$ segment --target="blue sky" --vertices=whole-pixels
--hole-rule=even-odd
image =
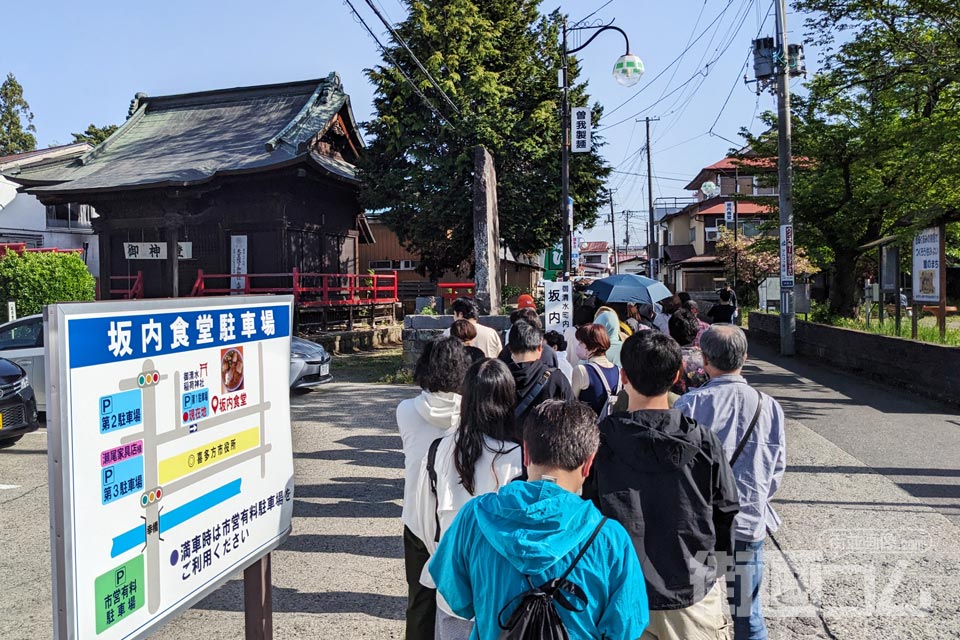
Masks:
[[[370,118],[372,90],[362,70],[380,62],[379,50],[344,3],[337,0],[205,1],[168,0],[161,2],[35,0],[5,4],[0,73],[15,73],[33,110],[39,145],[66,144],[89,124],[122,123],[135,92],[158,95],[322,77],[335,70],[340,74],[359,121]],[[614,169],[644,177],[613,173],[610,181],[619,218],[618,243],[624,238],[623,209],[646,212],[646,160],[638,151],[644,143],[644,124],[634,122],[636,117],[659,116],[661,121],[652,124],[654,197],[687,196],[682,187],[700,168],[724,157],[741,126],[759,127],[758,113],[775,107],[770,93],[758,95],[741,81],[745,72],[752,76],[752,63],[745,67],[750,44],[757,34],[774,35],[771,0],[676,0],[656,3],[641,0],[568,0],[542,3],[544,12],[559,7],[575,21],[600,8],[594,19],[612,20],[629,34],[632,51],[644,60],[647,73],[639,85],[629,89],[618,86],[609,75],[614,61],[623,51],[623,39],[614,32],[604,33],[578,55],[593,98],[608,111],[600,126],[615,125],[601,132],[609,144],[602,151]],[[404,18],[403,4],[397,0],[377,0],[394,23]],[[384,30],[363,0],[353,3],[381,38]],[[584,234],[588,239],[610,239],[610,226],[601,224]],[[642,214],[632,215],[630,238],[643,238]],[[790,14],[790,42],[802,33],[801,16]],[[812,70],[814,57],[808,47],[807,61]]]

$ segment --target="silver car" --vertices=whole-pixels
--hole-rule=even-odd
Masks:
[[[291,344],[290,385],[291,389],[298,389],[307,388],[332,381],[330,370],[331,357],[322,345],[297,337],[291,337]]]
[[[46,412],[45,392],[44,341],[43,319],[41,314],[28,316],[0,325],[0,357],[6,358],[16,363],[25,370],[35,393],[38,412]],[[331,358],[322,345],[293,336],[291,342],[290,389],[308,388],[331,381],[330,364]]]
[[[38,412],[44,413],[46,409],[45,394],[44,341],[43,319],[41,314],[28,316],[0,325],[0,356],[14,362],[26,371],[35,395]]]

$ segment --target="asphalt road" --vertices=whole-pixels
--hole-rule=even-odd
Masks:
[[[960,530],[957,525],[955,457],[960,448],[947,408],[795,361],[781,361],[770,352],[756,347],[746,376],[782,401],[788,414],[788,472],[776,504],[785,524],[768,545],[764,603],[773,639],[960,638]],[[293,535],[273,557],[275,638],[401,638],[405,599],[401,537],[402,458],[393,412],[400,399],[414,395],[415,388],[339,382],[291,399],[296,472]],[[41,431],[0,452],[0,580],[4,595],[0,609],[0,639],[33,640],[51,637],[50,583],[45,431]],[[236,640],[243,632],[243,590],[239,575],[194,608],[166,626],[153,637],[163,639]]]

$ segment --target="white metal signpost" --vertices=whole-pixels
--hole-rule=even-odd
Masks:
[[[49,307],[45,313],[48,376],[49,462],[55,637],[59,639],[140,639],[278,546],[289,534],[293,504],[293,470],[288,387],[292,306],[291,296],[238,297],[64,304]]]
[[[555,330],[562,333],[572,325],[573,313],[572,283],[568,281],[558,282],[544,282],[545,290],[545,331]]]

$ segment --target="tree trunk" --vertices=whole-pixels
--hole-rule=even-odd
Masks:
[[[859,253],[853,249],[835,250],[833,270],[831,275],[830,294],[830,314],[846,317],[853,317],[858,298],[857,275],[856,265]]]

